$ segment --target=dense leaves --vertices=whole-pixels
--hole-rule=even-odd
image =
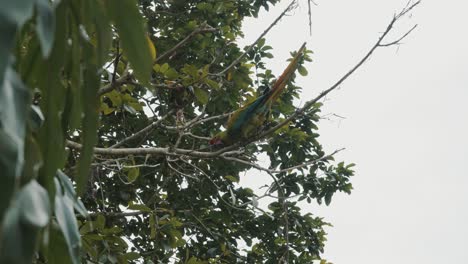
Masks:
[[[277,0],[236,1],[66,0],[58,1],[22,0],[5,3],[0,11],[0,156],[1,181],[0,190],[0,263],[232,263],[307,263],[319,259],[324,246],[326,221],[302,210],[298,203],[302,201],[330,204],[334,193],[351,191],[352,164],[334,163],[333,157],[324,152],[320,143],[317,125],[321,106],[317,103],[268,136],[250,144],[238,146],[234,151],[203,158],[192,153],[210,153],[220,150],[208,147],[208,139],[222,128],[229,113],[265,92],[275,79],[275,74],[266,68],[265,59],[273,59],[273,47],[262,38],[237,64],[227,67],[245,52],[235,41],[242,33],[242,20],[248,16],[257,16],[260,10],[268,10]],[[270,113],[272,118],[259,131],[270,129],[296,112],[295,99],[299,98],[301,88],[295,85],[295,74]],[[252,190],[239,183],[245,172],[253,168],[260,153],[270,158],[270,168],[263,168],[273,177],[263,190]],[[306,63],[311,61],[311,51],[307,50],[299,63],[298,74],[307,76]],[[164,151],[157,155],[145,152],[152,147]],[[257,205],[264,201],[269,205],[264,208]],[[295,43],[290,50],[298,48],[301,43]]]

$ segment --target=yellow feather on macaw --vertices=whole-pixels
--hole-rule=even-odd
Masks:
[[[222,146],[231,145],[242,140],[248,139],[256,135],[267,120],[269,116],[272,105],[276,101],[288,82],[292,75],[298,67],[299,60],[303,54],[305,49],[305,42],[300,48],[288,66],[282,74],[277,80],[271,89],[253,101],[240,108],[231,115],[228,120],[225,131],[220,132],[213,137],[209,142],[210,145],[215,145]]]

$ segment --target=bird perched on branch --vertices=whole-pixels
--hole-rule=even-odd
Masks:
[[[292,75],[298,67],[299,60],[304,52],[305,48],[305,43],[304,43],[293,58],[288,66],[282,74],[276,81],[272,88],[256,99],[240,108],[229,117],[225,131],[220,132],[213,137],[209,142],[210,145],[230,145],[242,140],[248,139],[256,135],[267,120],[269,116],[272,105],[276,101]]]

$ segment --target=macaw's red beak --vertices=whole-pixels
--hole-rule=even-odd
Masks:
[[[210,145],[212,146],[216,146],[223,145],[223,143],[221,139],[216,137],[212,138],[209,142]]]

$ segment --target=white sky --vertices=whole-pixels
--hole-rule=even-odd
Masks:
[[[323,113],[335,113],[347,118],[342,120],[323,121],[320,126],[321,142],[329,152],[342,147],[347,149],[336,157],[340,160],[357,163],[356,175],[352,180],[355,189],[350,196],[342,193],[335,195],[330,206],[305,205],[305,209],[323,217],[335,226],[327,229],[329,234],[324,257],[335,264],[410,264],[468,263],[468,176],[466,171],[468,163],[468,102],[468,33],[468,2],[460,0],[438,1],[426,0],[412,12],[413,16],[397,25],[395,33],[402,33],[415,23],[420,25],[399,47],[378,49],[368,62],[337,90],[327,97]],[[287,17],[267,35],[267,43],[273,46],[275,58],[267,65],[276,75],[282,72],[290,51],[297,50],[304,40],[314,52],[314,62],[308,65],[309,76],[299,82],[304,89],[303,102],[312,98],[332,84],[355,64],[375,42],[394,14],[406,5],[407,0],[360,0],[348,1],[316,0],[319,6],[313,6],[313,35],[309,35],[306,0],[300,0],[300,7]],[[245,40],[241,43],[249,44],[270,24],[289,2],[284,0],[268,13],[261,13],[259,19],[248,19],[244,25]],[[266,178],[256,171],[241,178],[244,184],[261,186]]]

